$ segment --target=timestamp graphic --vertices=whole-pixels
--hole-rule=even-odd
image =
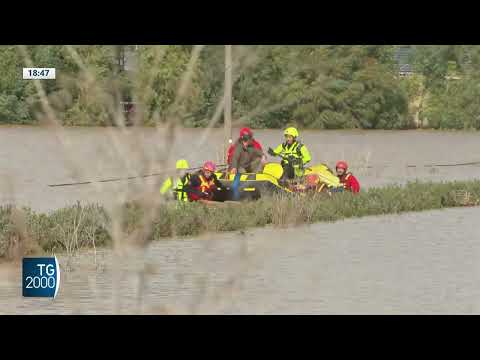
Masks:
[[[54,68],[23,68],[23,79],[26,80],[41,80],[56,79],[56,69]]]

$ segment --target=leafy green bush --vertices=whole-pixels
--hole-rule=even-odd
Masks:
[[[12,224],[10,218],[11,213],[11,209],[10,205],[5,207],[0,207],[0,258],[8,257],[7,256],[11,244],[10,242],[13,235]]]
[[[104,246],[110,243],[110,237],[107,231],[108,219],[106,214],[103,208],[97,205],[82,206],[78,203],[77,205],[57,210],[49,214],[37,214],[29,210],[27,226],[27,232],[31,237],[37,243],[46,251],[64,251],[71,253],[85,247]]]
[[[31,122],[31,118],[28,105],[25,101],[21,101],[16,95],[8,95],[4,94],[0,94],[0,123],[13,123],[26,124]]]

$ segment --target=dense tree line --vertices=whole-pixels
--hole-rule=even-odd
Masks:
[[[422,77],[423,91],[425,98],[425,105],[420,109],[422,118],[426,118],[428,127],[446,129],[450,128],[457,129],[480,129],[480,104],[478,100],[480,93],[480,46],[463,46],[446,45],[442,46],[415,46],[415,56],[412,60]]]
[[[303,128],[323,128],[406,129],[420,126],[436,128],[480,128],[479,80],[480,46],[415,46],[410,60],[416,74],[410,77],[400,78],[394,56],[396,46],[375,45],[283,46],[234,46],[234,60],[233,117],[239,122],[257,128],[279,128],[291,123]],[[40,105],[40,98],[32,81],[22,80],[22,70],[28,57],[36,67],[56,67],[57,80],[42,80],[42,85],[59,120],[66,125],[97,125],[106,126],[114,124],[116,115],[121,111],[120,101],[128,99],[141,104],[142,122],[148,126],[174,116],[186,126],[205,127],[219,109],[224,89],[224,46],[206,46],[199,50],[192,46],[162,45],[158,46],[140,46],[136,52],[137,71],[133,74],[123,71],[117,63],[122,46],[0,46],[0,123],[35,123],[42,118],[43,109]],[[192,53],[200,50],[196,63],[192,65]],[[181,85],[185,93],[178,97]],[[191,76],[185,81],[188,69]]]

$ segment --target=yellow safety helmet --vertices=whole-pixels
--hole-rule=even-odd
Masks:
[[[284,131],[284,135],[287,136],[289,135],[295,137],[293,138],[297,138],[299,135],[299,133],[297,129],[293,127],[289,127]]]
[[[189,169],[189,165],[187,161],[188,160],[181,159],[176,162],[176,169]]]

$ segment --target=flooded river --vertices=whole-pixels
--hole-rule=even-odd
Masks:
[[[217,128],[206,135],[204,130],[194,129],[178,131],[172,145],[167,145],[164,133],[149,129],[129,129],[123,132],[119,129],[91,128],[67,128],[62,135],[48,129],[32,127],[0,127],[0,203],[16,202],[17,204],[30,206],[36,210],[45,211],[73,204],[78,201],[108,203],[123,201],[127,197],[134,197],[146,189],[158,192],[160,177],[71,187],[49,188],[48,184],[126,177],[159,172],[161,158],[170,154],[168,167],[173,167],[176,159],[187,158],[192,166],[197,166],[207,159],[222,161],[223,130]],[[343,159],[348,161],[364,187],[384,185],[418,179],[438,181],[445,180],[480,178],[480,166],[466,166],[429,168],[422,165],[460,163],[480,161],[480,133],[420,131],[302,131],[301,137],[312,153],[312,163],[326,162],[332,168],[337,160]],[[265,148],[276,146],[283,139],[281,130],[256,130],[256,136]],[[406,167],[418,164],[416,168]]]
[[[155,242],[143,253],[133,250],[116,257],[111,250],[88,251],[73,258],[61,257],[62,281],[58,297],[54,300],[21,298],[19,264],[0,265],[0,314],[26,313],[47,314],[139,313],[262,314],[461,314],[480,313],[480,208],[461,208],[391,216],[372,217],[284,229],[265,228],[232,233],[205,235],[201,237]],[[204,137],[203,130],[186,130],[179,133],[167,149],[164,134],[150,129],[127,130],[124,134],[118,129],[70,128],[58,137],[51,130],[29,127],[0,127],[0,203],[15,203],[46,211],[81,201],[107,204],[124,200],[146,188],[158,189],[158,178],[73,187],[49,188],[48,184],[136,175],[159,171],[158,162],[171,151],[170,165],[176,158],[185,157],[195,166],[206,159],[220,160],[223,132],[217,129]],[[417,131],[307,131],[302,133],[302,140],[311,150],[315,162],[325,162],[332,166],[338,158],[348,160],[364,187],[377,186],[417,179],[435,181],[480,178],[480,166],[468,166],[429,168],[422,165],[480,161],[480,133]],[[256,131],[256,136],[267,149],[282,140],[282,131]]]
[[[134,251],[117,263],[110,250],[101,252],[95,258],[91,251],[70,260],[61,257],[62,276],[61,289],[55,300],[21,298],[19,265],[0,270],[0,313],[45,314],[93,314],[97,313],[142,314],[380,314],[480,314],[480,208],[461,208],[410,214],[354,219],[331,224],[318,224],[282,230],[268,228],[249,230],[244,233],[215,234],[196,238],[156,242],[146,251],[144,259]],[[140,274],[142,269],[147,269],[142,283]]]

